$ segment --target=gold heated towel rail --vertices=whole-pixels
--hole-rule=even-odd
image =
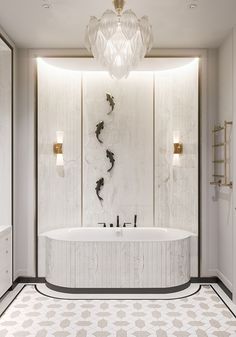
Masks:
[[[210,184],[220,186],[227,186],[231,188],[232,188],[232,181],[229,181],[228,172],[227,167],[229,163],[229,154],[227,148],[228,143],[229,145],[228,135],[228,131],[227,133],[228,126],[233,124],[233,122],[231,121],[225,121],[223,126],[216,126],[212,131],[213,138],[212,143],[212,163],[214,164],[214,168],[212,176],[213,176],[213,181],[210,182]],[[217,148],[222,148],[223,150],[223,158],[221,159],[216,158],[216,154],[215,153]],[[223,165],[223,173],[221,174],[215,173],[215,164]],[[223,139],[220,143],[219,140],[216,144],[216,135],[217,135],[222,131],[224,132],[223,137]]]

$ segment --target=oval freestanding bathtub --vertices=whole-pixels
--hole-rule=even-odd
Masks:
[[[46,238],[46,281],[50,288],[61,287],[65,292],[66,288],[71,292],[78,292],[95,289],[115,289],[119,288],[126,289],[162,289],[187,286],[190,279],[190,243],[191,233],[176,229],[162,228],[157,228],[152,228],[74,228],[54,230],[43,234]]]

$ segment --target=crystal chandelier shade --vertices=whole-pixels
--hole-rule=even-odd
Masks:
[[[122,0],[115,0],[114,3],[117,13],[111,10],[106,10],[100,20],[93,16],[92,16],[86,29],[86,45],[96,59],[106,68],[107,68],[112,77],[119,79],[127,76],[130,70],[134,68],[145,56],[152,46],[152,30],[146,15],[139,20],[131,9],[122,12],[124,1]]]

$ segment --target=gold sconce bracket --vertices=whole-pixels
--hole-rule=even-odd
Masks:
[[[183,144],[181,143],[175,143],[173,144],[174,146],[174,154],[182,154],[183,152]]]
[[[123,0],[113,0],[113,3],[116,11],[119,16],[123,10],[125,3],[125,1]]]
[[[63,144],[61,143],[55,143],[53,146],[53,150],[54,154],[62,154],[63,152]]]

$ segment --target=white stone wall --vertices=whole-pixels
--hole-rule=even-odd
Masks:
[[[156,226],[163,227],[180,228],[198,234],[198,63],[194,62],[184,67],[177,69],[155,73],[155,216],[155,222]],[[183,144],[183,154],[179,155],[173,155],[173,142],[179,142]]]
[[[38,218],[39,224],[38,228],[40,233],[56,228],[73,227],[80,226],[81,222],[81,76],[80,72],[68,71],[50,66],[43,62],[39,62],[38,73]],[[64,141],[63,145],[64,167],[56,167],[56,156],[53,152],[53,144],[57,142],[56,131],[64,131]]]
[[[83,74],[83,202],[83,226],[96,226],[98,222],[114,223],[119,213],[121,222],[133,222],[134,214],[138,214],[138,226],[153,227],[153,77],[152,73],[133,73],[126,79],[119,81],[113,80],[107,73],[101,72],[96,73],[88,72]],[[104,176],[104,186],[100,193],[104,200],[100,202],[95,193],[96,180]],[[102,145],[98,142],[95,136],[95,126],[99,121],[104,121],[104,128],[101,133]],[[115,105],[114,111],[108,114],[110,107],[106,99],[106,91],[114,95]],[[113,151],[115,160],[114,167],[111,172],[107,172],[111,165],[106,155],[106,149]]]
[[[138,214],[138,226],[155,226],[181,228],[198,234],[198,65],[196,61],[186,66],[168,71],[148,72],[133,72],[126,80],[118,81],[113,80],[104,72],[78,72],[54,67],[41,61],[38,68],[38,223],[38,232],[42,233],[51,229],[81,226],[97,226],[97,222],[114,223],[119,213],[121,222],[132,222],[134,214]],[[52,149],[58,130],[64,131],[64,155],[65,163],[63,175],[56,167],[56,159]],[[106,181],[100,195],[105,199],[101,204],[95,194],[96,181],[103,176]],[[101,135],[104,144],[99,144],[94,134],[96,124],[102,120],[106,123]],[[183,144],[184,150],[183,155],[173,158],[173,143],[176,139]],[[108,174],[109,162],[105,152],[107,148],[115,154],[115,165],[113,171]],[[109,92],[115,97],[115,110],[108,116],[109,106],[104,95]],[[197,264],[197,246],[195,243],[194,258],[195,271],[192,275],[196,276]],[[38,256],[43,256],[42,251]]]

